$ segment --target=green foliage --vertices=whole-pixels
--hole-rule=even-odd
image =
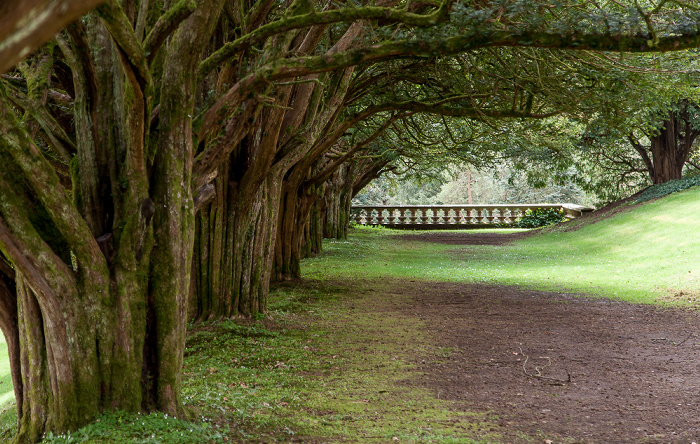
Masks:
[[[42,442],[55,444],[62,443],[95,443],[128,444],[136,443],[143,444],[176,444],[199,443],[223,443],[225,434],[203,417],[201,423],[195,423],[170,417],[166,414],[156,413],[148,415],[132,414],[116,411],[102,414],[96,421],[72,433],[64,435],[55,435],[49,431]]]
[[[517,218],[513,225],[514,228],[535,228],[559,223],[569,220],[564,217],[563,210],[550,208],[538,208],[534,210],[530,209],[526,211],[524,216]]]
[[[16,434],[18,420],[17,411],[13,402],[8,404],[5,404],[0,412],[0,442],[9,442],[12,437]]]
[[[425,176],[421,182],[415,178],[398,177],[390,172],[369,183],[353,200],[354,205],[408,205],[465,204],[469,202],[469,189],[471,189],[472,203],[477,204],[498,204],[502,203],[525,204],[534,204],[544,202],[564,202],[590,206],[593,202],[583,191],[570,180],[561,180],[559,184],[551,185],[540,183],[536,187],[531,185],[525,172],[513,168],[511,163],[504,160],[477,170],[472,166],[461,162],[443,168],[442,177]]]
[[[700,174],[696,175],[690,176],[678,180],[674,180],[661,184],[657,184],[650,187],[641,193],[633,203],[639,203],[662,197],[683,190],[700,185]]]

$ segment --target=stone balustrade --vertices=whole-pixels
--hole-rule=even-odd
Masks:
[[[356,206],[351,207],[351,220],[364,225],[380,225],[395,228],[430,229],[446,229],[500,226],[511,224],[519,217],[523,216],[528,209],[547,208],[562,209],[567,218],[576,218],[594,209],[574,204],[496,204],[494,205],[390,205]]]

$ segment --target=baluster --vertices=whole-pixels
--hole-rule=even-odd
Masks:
[[[461,211],[462,221],[467,224],[471,223],[471,209],[469,208],[462,208]]]
[[[416,222],[417,217],[416,210],[414,209],[406,209],[407,212],[408,210],[409,217],[408,215],[408,220],[410,224],[415,224]]]
[[[405,224],[406,220],[405,212],[410,210],[408,210],[404,208],[401,208],[397,211],[399,212],[398,221],[399,224]]]
[[[485,208],[486,218],[486,223],[488,224],[492,224],[493,222],[493,210],[489,208],[487,208],[486,210]]]
[[[384,209],[378,209],[377,212],[377,216],[376,218],[377,222],[379,225],[383,225],[384,223],[385,218],[384,215]]]
[[[447,208],[445,209],[444,210],[444,214],[443,219],[445,224],[453,224],[453,217],[450,213],[454,210],[451,208]]]
[[[470,216],[470,210],[467,208],[460,208],[459,213],[459,219],[460,223],[464,223],[466,224],[470,222],[469,218]]]
[[[427,224],[428,222],[429,217],[428,216],[428,210],[425,208],[419,208],[418,211],[420,211],[420,220],[422,224]]]
[[[476,224],[482,224],[483,222],[483,213],[484,209],[482,208],[476,207],[475,210],[476,211],[476,215],[475,220]]]
[[[494,222],[495,224],[499,224],[503,222],[503,216],[504,210],[500,208],[496,208],[495,210],[494,208]]]
[[[438,224],[440,219],[441,219],[440,216],[438,216],[439,209],[435,208],[431,208],[431,212],[432,216],[431,215],[431,220],[433,224]]]
[[[474,215],[473,219],[476,224],[481,224],[482,222],[483,217],[482,216],[482,209],[480,208],[475,208],[474,211]]]
[[[353,219],[357,225],[362,223],[362,209],[355,209],[353,213]]]
[[[388,218],[387,216],[388,223],[393,224],[396,218],[395,213],[396,209],[395,208],[391,208],[387,210],[388,212]]]

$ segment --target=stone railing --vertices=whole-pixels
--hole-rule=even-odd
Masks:
[[[351,207],[351,216],[350,220],[362,225],[380,225],[395,228],[434,229],[445,229],[501,226],[511,224],[519,217],[523,216],[528,209],[548,208],[562,209],[566,217],[575,218],[594,210],[592,208],[571,204],[496,204],[494,205],[395,205],[357,206]]]

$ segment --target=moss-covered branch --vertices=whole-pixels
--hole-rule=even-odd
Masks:
[[[555,111],[547,113],[535,113],[510,109],[486,109],[470,106],[462,106],[451,104],[449,100],[442,100],[434,103],[417,101],[389,102],[375,108],[377,112],[385,110],[397,110],[410,111],[416,113],[426,113],[452,117],[479,118],[528,118],[541,119],[554,116],[560,113]]]
[[[319,12],[313,11],[307,14],[287,17],[260,27],[252,32],[226,44],[220,49],[203,61],[200,65],[199,73],[200,77],[205,75],[235,53],[244,50],[273,36],[290,30],[304,28],[311,26],[371,19],[380,19],[385,22],[395,22],[415,26],[432,26],[446,19],[452,0],[445,0],[437,10],[432,13],[424,15],[409,12],[393,8],[377,7],[346,8]]]
[[[60,125],[42,104],[32,100],[21,92],[15,88],[8,86],[8,94],[10,101],[30,115],[39,124],[49,140],[49,142],[59,156],[67,163],[70,161],[71,153],[75,153],[76,147],[74,143]]]
[[[147,65],[146,55],[142,46],[138,39],[128,18],[116,0],[108,0],[97,9],[98,13],[117,45],[124,55],[132,69],[138,78],[143,90],[145,90],[145,86],[151,82],[151,75]]]
[[[106,264],[99,259],[103,257],[85,222],[65,194],[57,191],[62,189],[56,173],[51,166],[41,154],[36,146],[23,130],[7,101],[7,94],[4,87],[0,83],[0,153],[11,157],[36,196],[46,210],[52,222],[68,243],[78,259],[88,265],[96,267]]]
[[[149,63],[153,60],[163,42],[177,27],[184,20],[195,10],[196,6],[193,0],[181,0],[170,8],[164,15],[160,17],[149,33],[146,37],[143,43],[143,48]]]
[[[338,169],[344,163],[349,159],[357,152],[362,149],[375,140],[392,124],[399,119],[407,115],[403,113],[397,113],[388,119],[368,137],[348,150],[348,151],[336,159],[328,165],[320,172],[304,183],[304,187],[310,187],[319,184],[328,180]]]
[[[428,40],[417,40],[411,39],[387,42],[333,54],[277,60],[261,68],[257,73],[259,77],[269,80],[285,79],[334,70],[360,64],[371,63],[406,57],[431,57],[451,55],[488,47],[526,47],[577,50],[628,52],[664,52],[688,49],[700,46],[700,27],[681,35],[659,37],[656,42],[651,40],[649,34],[621,35],[587,34],[560,34],[545,32],[523,32],[518,34],[504,31],[476,33]]]
[[[16,0],[3,0],[0,17],[0,73],[7,71],[32,52],[51,39],[61,29],[98,5],[105,0],[40,0],[36,1]]]

